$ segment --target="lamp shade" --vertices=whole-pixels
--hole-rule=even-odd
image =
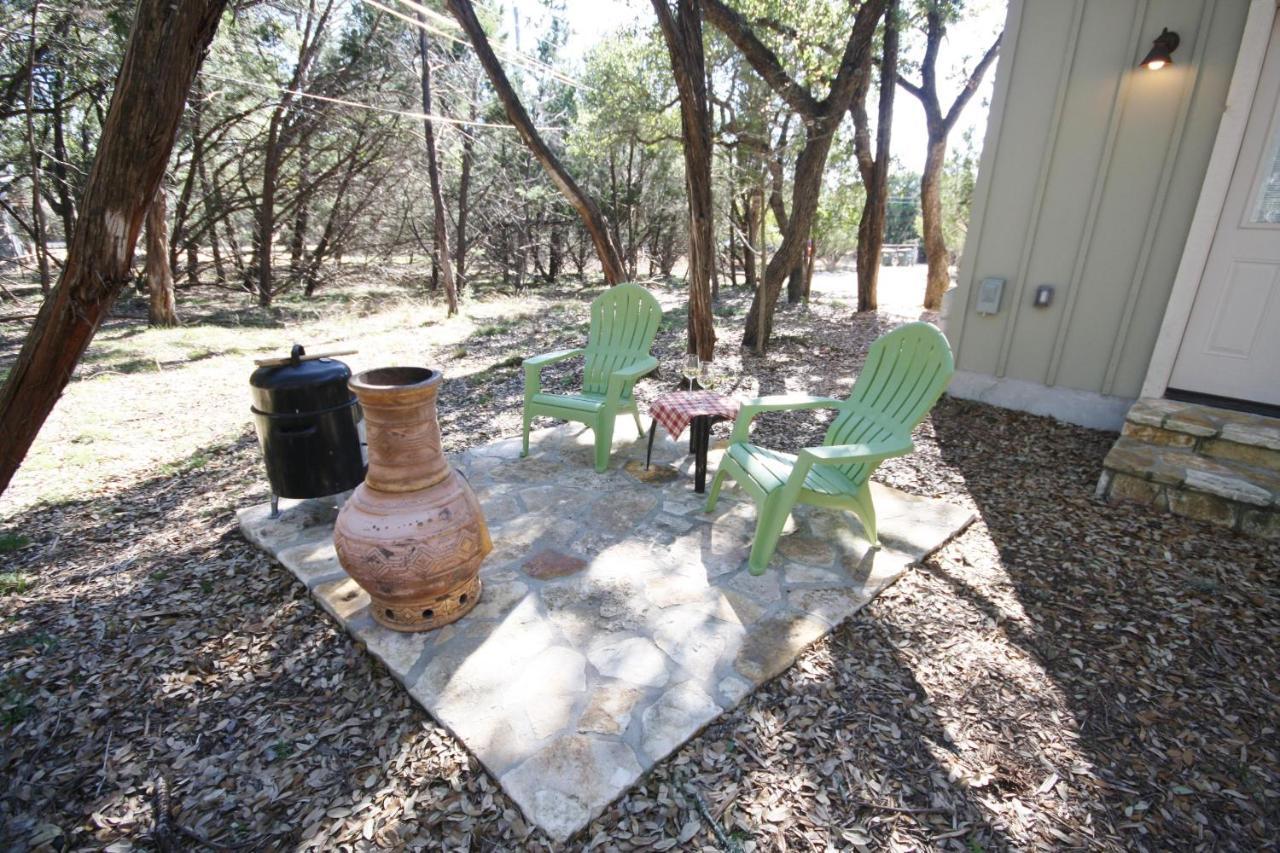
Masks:
[[[1179,46],[1180,38],[1178,34],[1163,27],[1161,34],[1153,41],[1151,49],[1139,65],[1150,70],[1159,70],[1173,63],[1171,54]]]

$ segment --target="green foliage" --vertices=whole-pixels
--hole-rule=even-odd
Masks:
[[[838,68],[841,56],[856,10],[857,5],[839,0],[734,0],[730,5],[753,24],[753,31],[778,57],[783,67],[819,98],[823,97]],[[715,28],[708,25],[703,28],[711,46],[708,59],[742,61],[736,50]]]
[[[481,338],[488,338],[498,336],[508,330],[508,324],[502,323],[496,323],[478,327],[472,334],[472,337]]]
[[[856,250],[859,227],[866,199],[865,188],[858,178],[852,156],[852,144],[834,149],[824,180],[824,188],[814,220],[812,234],[817,255],[830,266]]]
[[[210,460],[209,456],[202,451],[196,451],[186,458],[179,461],[162,465],[161,470],[165,476],[171,476],[183,474],[203,468]]]
[[[0,726],[7,729],[16,726],[32,714],[35,710],[35,706],[29,695],[23,690],[21,681],[15,673],[0,681]]]
[[[0,596],[15,594],[20,594],[28,590],[34,584],[29,576],[19,571],[0,572]]]
[[[11,553],[29,545],[31,540],[25,535],[14,533],[4,533],[0,535],[0,553]]]
[[[611,223],[630,277],[639,276],[638,257],[645,252],[652,258],[661,253],[660,247],[673,245],[684,226],[683,164],[679,147],[680,122],[676,111],[670,107],[676,96],[665,47],[653,29],[645,31],[624,30],[597,45],[586,57],[579,114],[567,137],[569,163],[598,200]]]
[[[886,218],[885,242],[889,244],[903,244],[920,240],[920,229],[918,222],[920,211],[920,177],[919,173],[903,169],[896,161],[890,172],[888,183],[888,200]]]
[[[245,310],[259,249],[258,225],[268,182],[264,166],[273,138],[280,148],[273,197],[275,300],[309,299],[349,261],[366,268],[410,258],[422,287],[427,287],[434,250],[434,218],[424,156],[418,27],[366,4],[338,2],[320,27],[315,14],[329,4],[246,4],[225,15],[189,99],[165,179],[176,278],[219,288],[182,289],[179,302],[215,292],[242,325],[280,326],[270,311]],[[673,275],[687,249],[687,221],[680,117],[668,53],[651,14],[606,37],[582,58],[565,56],[570,22],[564,0],[522,5],[518,53],[509,8],[486,2],[477,9],[506,73],[546,144],[602,209],[631,278]],[[447,16],[428,18],[434,113],[465,123],[434,122],[451,249],[466,252],[461,279],[467,291],[494,287],[521,290],[576,273],[584,285],[598,283],[593,248],[579,219],[514,131],[472,51],[448,37],[457,31]],[[33,80],[33,117],[49,243],[65,239],[62,209],[70,220],[91,166],[134,10],[132,0],[41,7],[36,20],[40,52]],[[764,186],[792,206],[790,179],[805,136],[802,124],[714,26],[703,24],[712,107],[714,226],[724,272],[731,229],[741,250],[741,209]],[[785,69],[820,99],[826,95],[858,5],[839,0],[733,0]],[[845,127],[835,141],[812,236],[824,258],[837,258],[853,250],[864,196]],[[0,155],[14,176],[4,186],[23,241],[30,229],[31,167],[22,86],[9,87],[0,132]],[[0,7],[0,26],[15,36],[0,46],[0,79],[22,79],[33,3],[23,0]],[[947,237],[963,229],[972,182],[959,167],[944,183],[944,203],[957,207]],[[897,201],[918,191],[894,186],[889,242],[913,240],[914,211]],[[904,52],[919,42],[919,3],[906,0]],[[764,261],[780,241],[774,215],[764,215]],[[948,21],[993,0],[948,1]],[[152,362],[112,367],[147,372]]]
[[[956,257],[963,252],[978,168],[978,153],[970,130],[966,132],[953,151],[948,156],[941,179],[941,197],[943,216],[943,234],[949,249]]]

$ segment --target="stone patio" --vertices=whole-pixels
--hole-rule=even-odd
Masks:
[[[762,683],[786,669],[804,649],[853,614],[907,569],[968,525],[973,514],[949,504],[875,486],[882,547],[873,550],[850,515],[799,507],[766,574],[753,578],[745,568],[756,516],[753,503],[726,487],[716,513],[704,514],[692,483],[693,462],[684,445],[661,438],[654,447],[654,468],[643,471],[644,441],[626,443],[635,426],[620,419],[609,471],[597,475],[592,468],[591,433],[574,424],[535,432],[530,457],[519,459],[519,439],[501,441],[451,457],[482,501],[495,547],[481,571],[484,588],[481,603],[465,618],[432,634],[401,634],[379,627],[368,614],[368,597],[339,567],[332,546],[334,500],[282,501],[280,518],[270,520],[266,503],[238,512],[243,534],[283,563],[334,617],[400,680],[412,696],[476,756],[532,821],[558,841],[570,837],[660,761]]]

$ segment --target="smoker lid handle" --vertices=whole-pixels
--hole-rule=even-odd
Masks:
[[[300,362],[349,355],[358,354],[356,350],[345,350],[302,355],[295,360],[293,356],[262,359],[255,359],[254,364],[259,367],[274,367],[288,365],[295,365]]]

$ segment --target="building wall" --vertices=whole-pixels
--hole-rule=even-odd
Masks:
[[[1091,426],[1118,427],[1126,405],[1139,393],[1181,255],[1222,112],[1249,5],[1248,0],[1011,0],[1007,28],[958,288],[949,295],[946,325],[960,370],[951,393],[1048,414]],[[1156,73],[1135,67],[1164,26],[1182,37],[1172,65]],[[1000,311],[990,317],[975,313],[977,283],[990,276],[1007,280]],[[1046,309],[1032,306],[1035,288],[1043,283],[1055,286],[1054,302]]]

